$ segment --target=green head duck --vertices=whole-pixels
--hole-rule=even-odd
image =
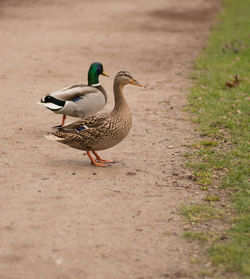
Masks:
[[[109,76],[108,74],[104,72],[102,63],[97,62],[95,62],[91,64],[88,72],[88,85],[91,86],[96,86],[100,85],[99,79],[99,75]]]

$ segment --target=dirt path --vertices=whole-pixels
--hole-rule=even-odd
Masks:
[[[0,61],[1,119],[0,180],[1,184],[0,199],[0,279],[31,279],[36,278],[57,279],[117,279],[194,278],[193,267],[189,260],[190,256],[196,250],[181,238],[183,223],[177,213],[180,205],[198,198],[197,193],[181,166],[183,160],[181,154],[196,135],[182,110],[186,103],[185,96],[191,83],[187,76],[193,60],[205,44],[212,16],[218,8],[217,1],[195,0],[174,1],[168,0],[87,1],[75,0],[9,1],[0,2]],[[109,100],[105,110],[110,110],[113,105],[112,84],[114,75],[121,70],[129,70],[140,82],[149,84],[147,89],[126,86],[126,96],[133,113],[133,127],[129,137],[116,147],[100,153],[106,157],[118,161],[110,168],[98,168],[91,166],[87,157],[80,152],[56,143],[47,141],[43,136],[52,125],[59,124],[61,118],[35,104],[42,95],[70,84],[86,81],[88,67],[92,61],[100,61],[112,78],[101,77],[101,82],[109,93]]]

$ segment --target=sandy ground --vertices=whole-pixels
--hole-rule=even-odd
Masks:
[[[181,154],[197,135],[183,110],[187,102],[185,97],[191,84],[188,76],[194,59],[205,44],[212,18],[218,9],[218,1],[191,0],[134,0],[120,1],[114,0],[68,1],[64,0],[20,1],[0,1],[0,62],[1,117],[0,180],[1,184],[0,199],[0,279],[31,279],[35,278],[58,279],[114,279],[195,278],[194,270],[189,257],[194,256],[196,247],[182,239],[184,221],[178,216],[178,209],[182,204],[198,199],[197,188],[188,177],[187,171],[182,168],[183,159]],[[133,113],[133,126],[129,136],[120,144],[111,149],[100,153],[103,157],[117,161],[112,167],[100,168],[92,166],[84,153],[47,140],[43,136],[51,127],[60,123],[61,117],[35,104],[45,94],[70,84],[86,82],[88,67],[94,61],[103,62],[105,71],[111,74],[111,78],[101,77],[101,82],[108,92],[108,104],[104,110],[111,111],[113,104],[112,82],[116,73],[121,70],[131,71],[137,80],[148,85],[147,89],[130,86],[125,87],[125,95]],[[68,118],[68,122],[76,119]]]

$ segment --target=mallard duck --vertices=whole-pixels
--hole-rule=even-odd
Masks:
[[[119,71],[114,80],[113,88],[114,92],[115,105],[113,109],[110,113],[100,113],[72,123],[62,127],[54,127],[55,131],[45,136],[48,140],[55,140],[74,148],[86,151],[87,154],[92,164],[96,166],[101,166],[101,167],[110,165],[114,161],[104,160],[98,155],[96,151],[108,149],[121,142],[129,133],[132,123],[132,114],[126,101],[123,94],[123,87],[129,84],[145,87],[144,85],[135,80],[129,72],[125,71]],[[91,152],[93,153],[96,159],[93,158]]]
[[[83,118],[87,116],[92,115],[101,110],[105,105],[107,101],[107,94],[105,90],[101,85],[99,81],[99,75],[110,76],[103,71],[103,66],[100,62],[95,62],[90,65],[88,73],[88,85],[81,84],[77,85],[72,85],[56,91],[48,95],[42,100],[37,103],[44,106],[50,110],[57,114],[63,114],[61,126],[65,124],[66,115],[74,117]]]

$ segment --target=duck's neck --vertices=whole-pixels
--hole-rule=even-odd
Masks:
[[[123,85],[116,81],[114,81],[113,89],[114,91],[114,95],[115,103],[114,110],[112,111],[117,111],[125,109],[129,109],[128,105],[124,97],[123,92],[124,85]]]
[[[107,95],[106,91],[103,87],[102,85],[99,85],[95,87],[103,94],[103,95],[105,99],[105,105],[107,102]]]

